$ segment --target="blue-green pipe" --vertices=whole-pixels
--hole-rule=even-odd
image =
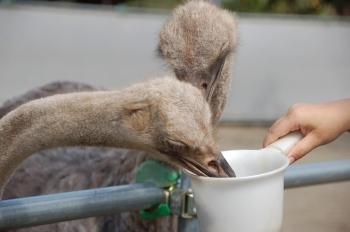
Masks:
[[[320,184],[342,181],[350,180],[350,159],[346,159],[348,160],[343,160],[327,162],[316,163],[299,165],[292,165],[287,168],[285,172],[285,176],[284,181],[285,188],[289,188]]]
[[[132,211],[136,211],[153,207],[165,201],[165,194],[163,190],[150,183],[139,184],[128,185],[70,192],[40,196],[23,198],[10,200],[4,200],[0,202],[0,231],[33,226],[88,217]]]

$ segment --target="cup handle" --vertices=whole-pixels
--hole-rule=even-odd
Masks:
[[[284,154],[287,155],[295,144],[301,140],[304,137],[300,130],[296,130],[298,131],[293,131],[282,137],[265,148],[275,148],[281,151],[283,155]]]

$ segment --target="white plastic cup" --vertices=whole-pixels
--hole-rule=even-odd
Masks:
[[[224,156],[236,174],[236,178],[218,178],[200,177],[185,169],[184,172],[190,179],[192,186],[199,224],[202,232],[278,232],[281,228],[283,216],[283,206],[284,172],[289,164],[289,159],[285,156],[289,151],[302,137],[301,132],[292,132],[266,148],[259,150],[236,150],[223,152]]]

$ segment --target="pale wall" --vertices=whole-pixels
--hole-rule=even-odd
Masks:
[[[167,14],[118,13],[112,9],[80,9],[76,8],[15,5],[11,7],[0,6],[0,103],[31,88],[56,80],[74,80],[115,89],[129,85],[140,79],[165,72],[166,68],[154,54],[160,28],[167,18]],[[235,59],[234,78],[230,97],[223,120],[248,121],[274,120],[284,113],[291,104],[298,102],[321,102],[350,97],[350,22],[315,19],[309,18],[305,20],[279,17],[256,17],[242,16],[239,23],[240,45]]]

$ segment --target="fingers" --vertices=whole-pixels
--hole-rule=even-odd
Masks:
[[[311,151],[316,147],[320,145],[321,143],[320,139],[315,135],[316,134],[312,132],[308,134],[293,147],[287,156],[288,156],[290,160],[290,164],[301,158]]]
[[[276,140],[292,131],[300,129],[299,126],[296,125],[294,119],[290,117],[288,116],[290,115],[285,115],[276,121],[270,128],[267,135],[264,140],[263,145],[263,147],[265,147],[276,141]]]
[[[277,130],[277,134],[275,129],[280,127],[277,126],[280,124],[284,117],[283,117],[279,119],[269,128],[269,129],[267,134],[263,142],[263,147],[266,147],[283,135],[279,135],[282,134],[284,133],[278,132],[280,130]]]

